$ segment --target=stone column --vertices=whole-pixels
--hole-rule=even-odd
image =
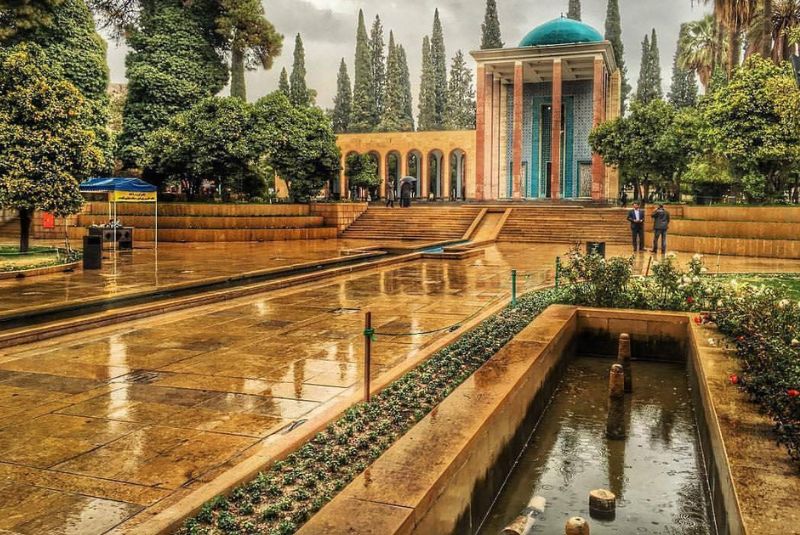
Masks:
[[[509,191],[509,178],[511,170],[508,158],[509,138],[508,132],[509,128],[509,117],[508,100],[510,84],[505,83],[501,81],[500,89],[499,132],[498,169],[498,193],[497,198],[510,198],[511,194]]]
[[[380,171],[381,181],[379,189],[379,196],[382,200],[386,195],[386,187],[388,179],[389,168],[388,153],[385,155],[379,155],[381,163],[379,167]]]
[[[451,200],[451,154],[447,153],[442,155],[442,193],[441,195],[444,200]]]
[[[524,93],[523,64],[519,61],[515,63],[514,78],[513,113],[512,167],[513,185],[512,195],[514,200],[521,200],[522,168],[521,152],[522,150],[522,134],[523,112],[522,102]]]
[[[551,198],[556,199],[560,198],[561,154],[561,140],[562,118],[561,110],[562,106],[562,63],[560,58],[553,61],[552,104],[551,112],[552,116],[551,149]]]
[[[499,195],[500,141],[500,128],[501,124],[500,115],[501,87],[501,80],[499,76],[494,73],[492,88],[492,162],[490,178],[490,199],[497,199]]]
[[[479,63],[477,68],[476,81],[476,154],[475,152],[476,165],[474,198],[477,200],[483,200],[484,196],[485,158],[486,145],[485,132],[486,125],[485,102],[485,67]]]
[[[495,159],[493,151],[494,129],[494,75],[491,73],[486,73],[484,77],[485,99],[484,103],[486,119],[486,126],[484,130],[485,142],[485,150],[483,178],[483,199],[491,198],[491,183],[493,174],[492,170]]]
[[[429,187],[430,177],[430,173],[429,154],[422,153],[420,160],[420,169],[421,191],[421,198],[427,200],[430,191]]]
[[[605,91],[605,71],[603,59],[597,56],[594,61],[593,88],[593,127],[597,127],[603,122],[605,115],[606,98]],[[592,199],[596,201],[604,200],[605,196],[605,166],[602,158],[598,153],[593,153],[592,158]]]
[[[612,120],[621,116],[621,72],[618,70],[611,74],[608,101],[608,113],[605,119]],[[606,199],[617,199],[619,194],[619,172],[617,168],[607,166],[605,172],[605,193]]]
[[[339,179],[340,199],[344,200],[348,198],[348,186],[346,172],[346,161],[347,157],[344,153],[341,158],[341,167],[339,175]]]

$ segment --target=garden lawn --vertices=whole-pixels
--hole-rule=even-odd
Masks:
[[[52,266],[58,265],[66,262],[66,257],[63,253],[59,254],[55,248],[45,247],[34,247],[30,249],[28,253],[20,254],[17,247],[9,246],[0,246],[0,272],[19,271],[36,268]]]

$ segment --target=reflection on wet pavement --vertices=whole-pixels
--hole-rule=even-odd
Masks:
[[[236,299],[0,350],[0,530],[21,533],[102,533],[146,509],[150,513],[163,509],[248,456],[261,441],[295,421],[313,416],[361,380],[363,310],[371,309],[376,330],[397,334],[379,337],[373,348],[374,375],[413,358],[437,339],[437,334],[410,337],[399,334],[449,327],[510,292],[510,269],[519,270],[520,292],[552,279],[555,256],[567,252],[566,245],[501,244],[489,247],[484,256],[458,261],[423,260],[340,276],[309,285]],[[303,255],[308,243],[288,244],[280,256]],[[201,266],[206,253],[200,248],[194,262]],[[638,272],[645,268],[646,256],[636,259]],[[244,271],[239,257],[226,261]],[[627,248],[611,248],[611,253],[627,254]],[[252,244],[252,249],[276,244]]]

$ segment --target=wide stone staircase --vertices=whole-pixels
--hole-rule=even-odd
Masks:
[[[407,208],[388,208],[380,206],[372,206],[344,231],[342,237],[347,238],[381,240],[420,240],[435,241],[456,240],[462,238],[470,228],[481,211],[481,206],[414,206]]]
[[[510,215],[498,237],[498,241],[556,243],[573,243],[589,241],[602,241],[612,244],[627,244],[630,240],[630,227],[627,218],[627,210],[619,208],[593,208],[592,207],[569,206],[528,206],[514,207]]]

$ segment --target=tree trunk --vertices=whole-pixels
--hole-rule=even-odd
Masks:
[[[728,80],[732,78],[734,71],[738,66],[741,53],[740,49],[741,47],[741,36],[738,28],[732,28],[729,32],[729,41],[728,58],[727,62],[728,66]]]
[[[762,54],[764,58],[771,58],[772,38],[772,32],[773,28],[772,21],[772,14],[773,10],[772,5],[772,0],[763,0],[763,6],[764,10],[763,19],[763,34],[764,32],[762,47]]]
[[[20,223],[20,234],[19,251],[22,253],[29,251],[30,239],[30,232],[32,221],[32,210],[20,208],[18,211]]]
[[[234,46],[231,55],[231,84],[230,93],[232,97],[237,97],[245,101],[246,101],[245,66],[244,64],[245,54],[243,49],[238,46]]]

